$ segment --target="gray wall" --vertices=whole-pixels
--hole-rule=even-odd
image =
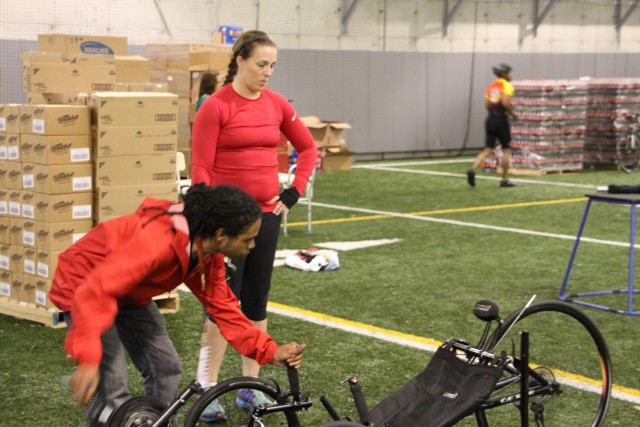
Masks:
[[[315,115],[324,120],[346,121],[354,127],[347,132],[348,147],[361,158],[400,157],[426,154],[452,154],[466,150],[474,150],[483,146],[483,125],[484,117],[483,96],[486,85],[492,81],[491,66],[503,62],[511,64],[514,69],[514,79],[573,79],[586,76],[597,78],[620,77],[640,77],[640,54],[623,53],[593,54],[512,53],[508,54],[488,53],[381,52],[353,51],[292,50],[281,48],[275,73],[270,84],[271,88],[294,100],[294,105],[300,115]],[[0,63],[3,74],[2,101],[12,103],[24,103],[25,98],[22,92],[20,52],[36,49],[36,42],[0,40],[1,58],[11,58]],[[144,54],[144,46],[130,46],[129,54]]]
[[[388,157],[438,151],[454,152],[483,146],[484,98],[485,87],[496,78],[491,73],[491,66],[507,61],[514,69],[514,79],[574,79],[587,76],[595,78],[626,77],[640,77],[640,54],[561,54],[539,53],[535,54],[427,53],[337,51],[333,52],[280,50],[277,68],[269,86],[292,99],[300,115],[316,115],[322,119],[348,121],[354,128],[347,133],[349,149],[360,154],[386,153]]]

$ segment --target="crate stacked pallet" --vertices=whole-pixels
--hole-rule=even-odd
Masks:
[[[616,117],[640,111],[640,79],[591,79],[589,83],[589,102],[587,112],[587,131],[585,145],[585,158],[584,162],[586,167],[607,169],[617,168],[616,159],[616,144],[621,138],[625,138],[625,130],[616,128],[613,123]]]
[[[65,326],[62,314],[49,301],[48,292],[60,252],[79,239],[97,223],[134,211],[145,196],[177,200],[175,164],[177,140],[177,96],[166,93],[167,85],[150,82],[148,58],[127,56],[127,38],[60,35],[41,35],[38,39],[39,52],[22,52],[23,87],[30,104],[0,105],[0,312],[55,327]],[[174,291],[154,298],[162,312],[176,312],[179,307],[179,297]],[[86,105],[93,101],[93,109]]]
[[[578,171],[582,169],[586,126],[586,115],[588,100],[588,87],[586,83],[578,80],[522,80],[512,82],[516,91],[512,101],[517,120],[513,121],[511,126],[512,140],[511,145],[512,149],[511,166],[515,174],[541,174],[553,172]]]
[[[89,109],[85,106],[75,105],[5,105],[0,111],[4,113],[6,144],[0,152],[6,158],[0,161],[0,187],[4,193],[3,207],[0,211],[4,213],[3,225],[8,227],[7,232],[1,235],[0,266],[2,273],[0,293],[4,298],[0,306],[3,312],[40,322],[52,326],[60,326],[60,315],[47,296],[57,264],[57,255],[80,238],[92,228],[92,195],[93,185],[90,143]],[[14,119],[17,115],[17,127]]]

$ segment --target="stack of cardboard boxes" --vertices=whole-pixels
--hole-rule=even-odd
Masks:
[[[153,197],[172,200],[178,200],[176,169],[176,157],[178,125],[178,98],[175,94],[155,92],[96,92],[90,98],[88,104],[91,111],[93,143],[95,162],[95,222],[99,223],[122,215],[134,212],[145,197]]]
[[[51,308],[48,293],[56,266],[58,254],[80,238],[92,228],[92,193],[93,187],[90,142],[89,110],[86,106],[72,105],[5,105],[0,108],[0,113],[4,123],[4,145],[0,151],[0,156],[7,156],[0,161],[0,209],[2,228],[7,233],[0,233],[0,294],[14,300]]]
[[[177,200],[176,161],[178,110],[177,96],[167,93],[167,84],[151,83],[148,58],[127,56],[127,38],[60,35],[40,35],[38,41],[39,51],[22,53],[24,89],[30,104],[0,104],[0,306],[12,314],[17,306],[21,315],[49,324],[52,318],[36,313],[43,307],[58,313],[48,299],[48,292],[57,264],[58,255],[100,222],[134,211],[146,196]],[[177,296],[164,295],[173,305],[177,309]]]
[[[220,86],[225,75],[230,61],[231,46],[227,45],[201,44],[146,44],[145,49],[145,56],[150,60],[151,74],[151,81],[158,83],[167,83],[169,92],[178,95],[179,112],[178,117],[178,150],[184,153],[187,166],[186,176],[190,177],[191,153],[191,127],[195,114],[195,106],[198,99],[200,80],[204,71],[218,72]]]
[[[353,153],[349,151],[346,145],[346,131],[352,127],[347,122],[329,121],[324,121],[315,116],[300,117],[302,121],[310,131],[315,141],[319,151],[320,159],[319,170],[342,170],[351,169],[353,158]]]

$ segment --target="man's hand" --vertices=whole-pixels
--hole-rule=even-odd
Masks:
[[[99,380],[99,367],[96,365],[80,365],[76,370],[70,381],[70,388],[76,401],[83,405],[87,405],[97,388]]]
[[[295,342],[290,342],[279,347],[275,352],[273,364],[277,366],[283,366],[288,365],[297,369],[301,366],[302,354],[306,348],[307,344],[298,344]]]

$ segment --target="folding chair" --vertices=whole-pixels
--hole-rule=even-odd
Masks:
[[[191,185],[191,180],[186,178],[184,180],[181,176],[181,172],[186,171],[186,164],[185,157],[183,153],[177,150],[176,157],[176,183],[179,197],[184,196]]]
[[[315,176],[315,167],[306,186],[304,194],[302,194],[298,201],[298,205],[306,204],[307,208],[307,232],[312,233],[312,209],[313,187]],[[279,173],[279,180],[281,188],[284,189],[288,188],[294,180],[297,164],[294,164],[289,167],[288,173]],[[287,229],[288,216],[286,212],[283,216],[283,229],[284,235],[288,235],[288,227]]]

